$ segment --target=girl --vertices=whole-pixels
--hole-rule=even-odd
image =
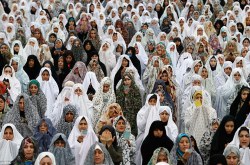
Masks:
[[[47,99],[47,111],[52,111],[53,107],[54,104],[59,93],[59,89],[57,84],[53,77],[52,78],[51,70],[48,68],[47,67],[43,67],[40,72],[39,76],[38,76],[37,80],[41,85],[41,89],[45,95]]]
[[[27,59],[27,61],[23,68],[24,70],[28,75],[30,80],[36,79],[38,77],[41,67],[41,66],[36,56],[34,55],[29,55]]]
[[[92,145],[97,142],[98,139],[91,125],[91,123],[86,116],[79,116],[76,120],[73,128],[69,136],[68,141],[73,154],[74,154],[76,162],[76,165],[78,165],[83,164],[86,158],[87,154],[87,152]],[[84,146],[84,151],[83,149]]]

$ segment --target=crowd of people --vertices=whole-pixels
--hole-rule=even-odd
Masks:
[[[131,165],[246,165],[250,163],[250,81],[250,0],[244,0],[0,0],[0,72],[0,131],[0,165]]]

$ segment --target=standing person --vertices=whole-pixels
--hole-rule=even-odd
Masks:
[[[131,128],[132,134],[137,135],[136,120],[136,116],[141,107],[141,99],[140,90],[136,85],[133,78],[129,73],[125,73],[123,76],[121,85],[119,87],[117,90],[117,103],[121,106],[123,110],[124,116],[129,122],[131,124]]]

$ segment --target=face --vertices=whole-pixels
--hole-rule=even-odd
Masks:
[[[132,80],[131,81],[130,77],[126,76],[124,78],[124,85],[127,86],[131,86]]]
[[[211,58],[210,63],[211,67],[216,67],[217,62],[215,58]]]
[[[110,87],[110,85],[108,84],[104,84],[103,87],[103,92],[106,93],[109,91]]]
[[[57,48],[61,48],[62,46],[62,41],[61,40],[57,40],[55,43],[55,47]]]
[[[51,158],[50,158],[47,156],[45,156],[45,157],[41,159],[40,164],[41,165],[53,165]]]
[[[79,96],[83,94],[82,90],[78,87],[79,88],[75,89],[74,93]]]
[[[4,70],[4,72],[6,75],[10,75],[11,77],[12,73],[12,69],[10,67],[6,67]]]
[[[208,77],[208,72],[206,68],[202,68],[201,76],[204,80],[205,79]]]
[[[155,98],[151,98],[150,100],[149,98],[148,104],[154,106],[156,105],[157,101]]]
[[[30,68],[34,67],[34,63],[35,63],[33,59],[30,59],[28,63],[28,64]]]
[[[1,53],[7,53],[8,51],[8,46],[6,45],[2,45],[1,48]]]
[[[34,147],[33,143],[26,143],[24,146],[24,155],[27,160],[32,160],[32,159],[34,155]]]
[[[42,121],[41,125],[39,127],[39,131],[42,132],[47,132],[48,130],[48,126],[45,121]]]
[[[215,123],[213,123],[212,126],[212,130],[216,131],[218,129],[219,125],[217,122]]]
[[[234,129],[234,122],[233,121],[229,121],[227,122],[226,122],[225,126],[225,130],[227,134],[231,134]]]
[[[38,90],[38,87],[34,84],[32,84],[29,86],[29,90],[32,95],[33,95],[37,94]]]
[[[192,83],[193,86],[201,86],[201,84],[200,80],[194,80]]]
[[[94,151],[94,163],[97,164],[103,164],[104,162],[104,154],[101,150],[97,149]]]
[[[157,164],[159,162],[164,162],[168,163],[168,160],[167,155],[163,152],[159,152],[157,160]]]
[[[73,122],[74,116],[73,112],[70,111],[66,113],[65,117],[65,121],[69,123],[72,122]]]
[[[5,106],[5,101],[4,100],[0,98],[0,112],[2,112],[4,110]]]
[[[194,98],[195,101],[199,101],[202,102],[202,95],[200,94],[196,94]]]
[[[238,72],[234,74],[234,77],[235,81],[239,81],[241,78],[241,76],[239,72]]]
[[[18,63],[16,61],[12,61],[11,65],[15,71],[16,73],[18,68]]]
[[[66,62],[69,63],[73,60],[72,56],[68,55],[66,58]]]
[[[104,51],[107,51],[108,49],[109,48],[107,43],[105,43],[102,47],[103,52]]]
[[[81,120],[78,126],[79,131],[87,130],[88,128],[88,124],[84,118],[83,120]]]
[[[122,65],[123,67],[127,67],[129,63],[127,59],[125,58],[123,58],[122,61]]]
[[[198,63],[194,66],[194,69],[195,73],[198,73],[199,70],[201,66],[202,66],[200,62]]]
[[[63,58],[59,58],[58,63],[58,67],[59,69],[63,69],[64,65],[63,60]]]
[[[167,111],[164,111],[160,113],[160,118],[162,122],[168,122],[169,117],[169,113],[168,115]]]
[[[7,127],[4,131],[3,139],[12,141],[14,137],[13,131],[11,127]]]
[[[42,80],[45,81],[49,81],[49,76],[50,78],[49,72],[46,70],[44,70],[42,74]]]
[[[19,101],[19,109],[20,111],[24,111],[24,105],[25,107],[24,98],[21,98]]]
[[[118,121],[116,125],[116,129],[119,133],[123,133],[125,131],[126,125],[124,120],[122,119],[118,120]]]
[[[228,67],[224,69],[224,71],[229,77],[232,71],[232,68],[230,67]]]
[[[182,137],[179,143],[179,147],[182,152],[185,152],[187,148],[188,149],[189,149],[191,144],[190,143],[188,138],[186,137]]]
[[[66,144],[65,143],[63,140],[59,140],[59,139],[55,141],[54,144],[55,147],[64,148]]]
[[[244,148],[249,146],[250,141],[249,134],[247,131],[243,130],[242,130],[239,135],[240,147]]]
[[[230,153],[227,157],[226,155],[226,160],[228,165],[237,165],[239,161],[239,159],[235,153]]]
[[[242,90],[241,97],[242,101],[245,101],[248,95],[249,95],[249,91],[248,90],[244,90],[243,92]]]
[[[163,133],[163,131],[159,129],[155,129],[153,132],[154,136],[155,137],[159,138],[162,137]]]
[[[219,57],[218,59],[221,66],[222,65],[224,64],[224,59]]]

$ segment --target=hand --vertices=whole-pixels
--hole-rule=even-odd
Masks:
[[[82,143],[84,138],[84,136],[80,135],[82,136],[78,136],[77,141],[80,143]]]
[[[191,153],[189,152],[185,152],[183,156],[182,157],[183,159],[188,160],[188,159],[191,155]]]
[[[108,141],[107,142],[107,146],[110,147],[114,141],[115,139],[115,135],[113,138]]]
[[[107,144],[109,147],[111,142],[111,145],[113,143],[112,139],[113,141],[111,132],[107,131],[104,131],[100,136],[100,140],[105,146]]]

